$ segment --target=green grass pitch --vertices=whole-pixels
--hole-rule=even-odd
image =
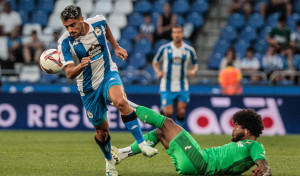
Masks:
[[[33,175],[37,176],[46,175],[53,176],[84,175],[86,176],[105,175],[105,163],[104,158],[100,150],[94,141],[94,132],[81,132],[75,131],[67,132],[23,131],[0,131],[0,176],[27,175],[25,176]],[[300,175],[300,136],[294,135],[288,135],[286,136],[262,136],[258,141],[264,144],[267,153],[268,161],[274,176],[282,175],[287,176],[295,176]],[[117,167],[118,171],[121,176],[151,176],[155,175],[167,176],[176,175],[174,167],[172,163],[161,144],[158,144],[159,154],[152,158],[147,158],[141,155],[135,156],[122,161]],[[192,135],[199,143],[202,148],[221,145],[230,142],[230,136],[224,135]],[[123,147],[127,146],[133,142],[133,137],[128,132],[111,132],[112,144],[118,147]],[[242,175],[252,175],[250,170]]]

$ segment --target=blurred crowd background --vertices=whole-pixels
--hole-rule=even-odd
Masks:
[[[281,85],[298,85],[300,73],[300,0],[0,0],[0,66],[1,84],[14,84],[18,83],[39,84],[69,84],[75,81],[67,79],[64,73],[50,75],[42,72],[38,64],[40,54],[46,49],[57,48],[57,40],[65,30],[60,20],[60,11],[69,4],[76,4],[81,7],[85,18],[92,17],[98,14],[104,15],[116,39],[122,47],[128,51],[129,58],[124,62],[112,52],[112,58],[117,64],[124,84],[143,85],[150,85],[158,82],[151,64],[153,58],[160,46],[170,41],[170,29],[176,24],[182,25],[184,29],[185,42],[195,48],[198,58],[199,70],[195,78],[190,80],[192,85],[203,85],[218,84],[220,71],[230,66],[241,71],[241,76],[238,80],[240,85],[268,85],[272,86]]]

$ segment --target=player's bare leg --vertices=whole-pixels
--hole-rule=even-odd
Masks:
[[[159,139],[164,141],[162,143],[167,150],[169,148],[168,145],[171,140],[179,133],[184,129],[180,126],[176,124],[175,123],[171,118],[166,118],[163,125],[161,129],[163,135],[159,136],[163,139]]]
[[[176,123],[181,126],[183,126],[185,122],[184,119],[185,121],[185,113],[187,104],[184,102],[179,101],[175,104],[177,104],[177,116]]]
[[[139,115],[139,119],[145,123],[148,123],[158,128],[144,135],[145,140],[150,144],[148,145],[154,146],[160,141],[164,146],[167,150],[169,147],[169,143],[182,129],[179,125],[175,124],[173,120],[157,113],[150,109],[142,106],[139,106],[129,101],[128,101],[130,105],[137,113]],[[116,164],[120,163],[122,160],[126,158],[137,154],[141,152],[138,148],[136,142],[134,142],[134,143],[127,147],[119,149],[113,146],[112,149],[112,154]]]
[[[171,117],[173,115],[174,111],[173,105],[167,105],[169,106],[164,106],[163,111],[164,116],[169,117]]]
[[[127,100],[126,95],[122,86],[120,85],[113,85],[109,90],[109,97],[113,104],[115,106],[120,110],[122,119],[124,123],[127,128],[131,133],[133,135],[137,142],[139,147],[144,155],[148,157],[152,157],[158,153],[157,149],[151,147],[146,143],[141,130],[139,123],[137,119],[137,115],[135,111],[133,111],[133,108],[129,106]]]
[[[103,123],[95,127],[96,132],[95,139],[96,142],[99,146],[104,155],[106,163],[106,175],[109,176],[118,176],[118,173],[115,167],[114,161],[112,158],[111,150],[111,145],[109,131],[109,127],[107,119],[103,122]]]

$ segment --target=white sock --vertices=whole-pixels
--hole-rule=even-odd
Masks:
[[[129,146],[124,148],[119,149],[119,154],[121,158],[121,159],[125,159],[126,158],[134,155],[132,149],[131,151],[131,147]]]
[[[140,149],[141,147],[141,145],[148,145],[146,141],[144,141],[138,144],[139,146]]]

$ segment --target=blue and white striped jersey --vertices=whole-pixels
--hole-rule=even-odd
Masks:
[[[160,91],[180,92],[182,90],[188,91],[189,90],[189,86],[187,78],[187,69],[190,62],[194,65],[197,64],[197,57],[194,48],[184,43],[183,44],[180,48],[176,47],[173,42],[170,42],[160,47],[160,48],[154,58],[154,62],[161,62],[163,63],[162,67],[162,71],[166,74],[162,77],[160,85]]]
[[[58,42],[58,49],[60,53],[60,58],[64,66],[73,63],[76,65],[80,64],[82,58],[89,56],[91,57],[91,61],[89,65],[77,76],[77,83],[78,89],[83,96],[85,91],[86,92],[97,89],[100,84],[103,80],[106,74],[112,71],[118,71],[116,64],[112,61],[110,53],[105,36],[107,26],[107,22],[104,16],[97,15],[96,17],[85,19],[85,23],[89,24],[89,30],[87,34],[79,37],[75,39],[71,37],[67,31],[61,36]]]

